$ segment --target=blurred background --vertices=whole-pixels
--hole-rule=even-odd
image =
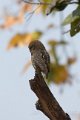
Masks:
[[[67,5],[64,7],[60,0],[58,0],[58,6],[60,5],[65,9],[60,9],[61,7],[56,7],[57,5],[54,7],[56,8],[49,12],[51,6],[45,4],[48,2],[48,3],[52,3],[54,1],[50,0],[29,0],[27,4],[22,0],[4,0],[2,1],[0,0],[0,120],[35,120],[39,119],[44,120],[48,120],[48,118],[40,112],[36,110],[35,105],[36,100],[37,102],[37,98],[35,95],[31,90],[29,84],[29,80],[33,78],[34,76],[34,70],[31,64],[30,58],[31,59],[30,53],[28,48],[28,44],[32,41],[37,39],[41,41],[45,46],[50,55],[51,61],[51,71],[49,75],[49,77],[46,81],[49,86],[50,89],[65,112],[67,112],[70,116],[72,120],[80,120],[80,32],[79,34],[80,28],[80,6],[75,4]],[[39,3],[45,2],[43,3],[46,3],[41,5],[39,4],[31,4],[32,2]],[[48,12],[50,13],[47,17],[46,13]]]

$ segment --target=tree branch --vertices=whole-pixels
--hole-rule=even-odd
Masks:
[[[36,5],[50,5],[50,3],[46,2],[30,2],[26,0],[22,0],[26,3]]]
[[[41,111],[42,112],[51,120],[71,120],[68,114],[64,112],[62,108],[60,107],[59,103],[58,103],[53,95],[49,89],[46,83],[45,82],[43,77],[41,76],[43,75],[36,74],[35,75],[34,79],[33,79],[29,81],[30,85],[31,88],[33,92],[37,95],[38,99],[37,103],[36,104],[36,109]]]

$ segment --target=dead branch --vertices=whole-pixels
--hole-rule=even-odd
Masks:
[[[30,86],[33,92],[37,95],[38,99],[38,101],[36,103],[36,109],[41,111],[42,112],[51,120],[71,120],[68,114],[64,112],[62,108],[60,107],[59,103],[58,103],[53,95],[49,89],[46,83],[45,82],[43,77],[42,76],[42,75],[35,74],[35,75],[34,79],[30,80],[29,83],[30,81]]]

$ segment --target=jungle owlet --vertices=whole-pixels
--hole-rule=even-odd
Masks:
[[[32,64],[34,68],[37,73],[41,73],[41,72],[45,74],[47,78],[48,76],[48,74],[50,70],[50,57],[44,46],[40,41],[37,40],[35,41],[30,42],[29,47],[30,53],[31,51],[31,56]]]

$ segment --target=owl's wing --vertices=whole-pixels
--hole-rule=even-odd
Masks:
[[[46,54],[47,63],[50,64],[50,57],[47,51],[46,51],[45,55]]]
[[[34,65],[33,64],[34,68],[37,67],[36,69],[39,68],[41,72],[42,72],[47,75],[48,74],[48,70],[47,65],[45,61],[45,58],[43,58],[43,54],[42,53],[38,51],[39,52],[34,53],[34,55],[32,57],[32,62]]]
[[[48,72],[50,71],[50,57],[47,51],[44,51],[44,56],[43,56],[45,60],[45,62],[47,66]]]

